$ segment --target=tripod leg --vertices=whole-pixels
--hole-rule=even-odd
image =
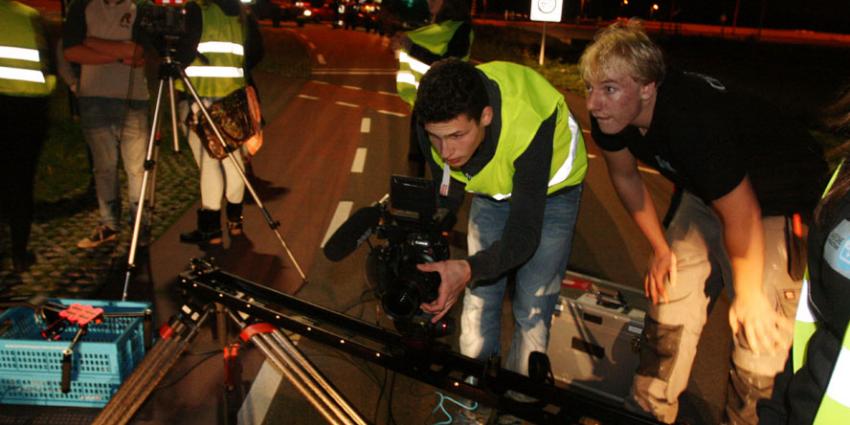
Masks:
[[[235,167],[249,192],[262,213],[264,218],[271,229],[276,236],[279,242],[304,283],[308,282],[305,274],[281,235],[278,230],[280,223],[274,220],[262,202],[246,175],[243,164],[236,158],[234,153],[227,145],[218,127],[212,119],[207,109],[204,105],[191,82],[186,75],[184,70],[180,69],[180,76],[187,90],[198,105],[205,118],[209,123],[217,139],[228,154],[229,159]]]
[[[122,294],[122,300],[127,300],[129,283],[132,273],[135,268],[135,258],[138,245],[138,240],[143,218],[145,207],[145,200],[147,192],[148,184],[151,173],[155,166],[154,156],[156,151],[156,134],[158,129],[164,91],[165,79],[160,79],[158,88],[153,120],[151,127],[144,165],[144,172],[141,186],[138,206],[136,211],[126,273]]]

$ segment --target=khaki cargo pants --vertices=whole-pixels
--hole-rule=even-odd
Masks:
[[[667,287],[669,303],[651,306],[646,318],[639,366],[631,390],[631,399],[627,401],[627,407],[638,408],[667,423],[675,422],[678,412],[678,398],[686,388],[702,330],[706,321],[712,297],[718,295],[724,283],[731,287],[731,267],[724,247],[722,223],[714,211],[693,194],[686,192],[666,232],[667,239],[677,258],[678,278],[676,287]],[[758,399],[769,398],[772,392],[774,376],[783,369],[787,353],[772,355],[757,355],[736,340],[733,350],[726,404],[726,419],[732,424],[757,424],[755,407]],[[783,316],[794,319],[801,282],[792,280],[787,271],[787,255],[784,217],[763,217],[765,241],[764,293]],[[788,341],[792,340],[792,332],[787,332]]]

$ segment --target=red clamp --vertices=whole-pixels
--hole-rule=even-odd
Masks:
[[[254,335],[264,333],[269,333],[274,332],[277,328],[268,323],[258,323],[245,327],[240,334],[240,339],[247,343]]]
[[[82,305],[76,303],[59,312],[59,316],[70,323],[75,324],[81,327],[87,326],[91,322],[98,324],[103,322],[103,316],[104,310],[101,308],[96,308],[90,305]]]

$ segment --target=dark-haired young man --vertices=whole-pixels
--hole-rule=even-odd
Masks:
[[[468,235],[469,256],[461,260],[450,260],[420,265],[419,270],[439,273],[441,278],[438,299],[421,307],[437,321],[446,314],[465,290],[461,321],[460,352],[470,357],[485,358],[499,352],[501,308],[508,272],[516,271],[516,288],[513,303],[515,330],[512,344],[505,367],[527,375],[529,354],[534,351],[545,352],[552,315],[569,255],[587,163],[582,134],[560,93],[532,69],[508,62],[493,62],[475,66],[456,59],[448,59],[434,64],[421,80],[414,110],[420,147],[429,161],[434,177],[442,176],[440,204],[455,210],[463,200],[464,190],[473,194]]]
[[[602,150],[613,185],[627,210],[654,249],[644,286],[653,303],[646,317],[639,365],[628,406],[647,412],[666,424],[677,420],[678,398],[687,385],[696,350],[711,303],[724,283],[732,283],[735,294],[728,317],[735,339],[726,405],[726,421],[732,424],[755,424],[757,399],[770,397],[775,374],[782,370],[792,337],[790,321],[796,309],[801,280],[789,276],[786,216],[812,210],[823,187],[826,167],[819,148],[803,126],[786,118],[765,104],[730,93],[717,79],[667,68],[661,51],[638,25],[617,23],[603,31],[585,51],[579,64],[588,89],[587,102],[594,140]],[[663,229],[637,166],[638,159],[658,170],[682,191],[682,198],[667,228]]]

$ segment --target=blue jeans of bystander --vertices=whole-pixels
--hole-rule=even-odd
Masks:
[[[120,182],[118,172],[118,162],[120,158],[127,176],[130,205],[129,222],[134,219],[136,207],[139,203],[148,133],[148,102],[131,100],[96,97],[81,97],[79,101],[81,124],[86,141],[92,153],[95,181],[101,224],[115,230],[120,230],[121,205]]]

